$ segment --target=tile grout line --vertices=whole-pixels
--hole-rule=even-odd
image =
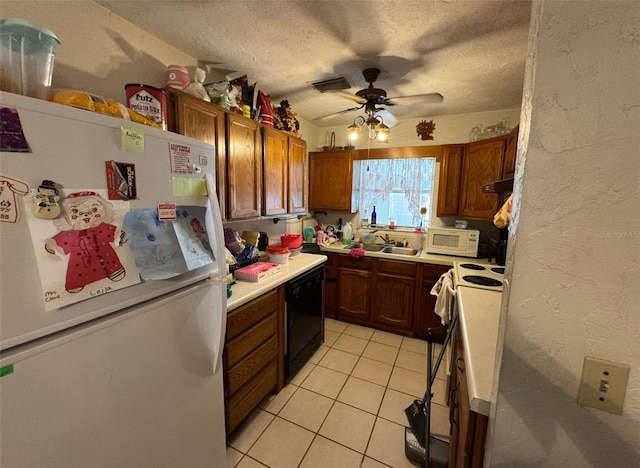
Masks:
[[[313,367],[305,377],[297,385],[290,381],[286,384],[296,387],[294,391],[282,405],[276,413],[271,412],[266,409],[258,407],[257,409],[274,416],[273,418],[260,433],[244,454],[232,446],[228,446],[244,455],[239,459],[239,464],[245,456],[260,463],[261,461],[250,456],[248,453],[255,445],[258,440],[274,422],[277,417],[305,430],[313,433],[313,437],[303,456],[298,464],[300,466],[309,452],[311,447],[318,436],[322,437],[362,456],[362,460],[360,465],[362,465],[367,457],[386,466],[390,466],[383,462],[367,455],[367,452],[378,418],[398,425],[396,422],[380,416],[380,413],[384,399],[388,392],[390,390],[389,385],[393,371],[397,368],[413,372],[418,372],[397,365],[398,360],[405,338],[403,335],[397,347],[380,341],[375,341],[372,339],[375,334],[375,328],[368,338],[356,335],[351,335],[344,332],[349,328],[348,322],[341,332],[328,329],[337,335],[330,346],[321,343],[328,348],[324,355],[320,358],[317,363],[312,363]],[[319,432],[328,418],[329,413],[333,410],[340,395],[344,389],[347,382],[351,377],[373,385],[379,386],[385,388],[375,413],[371,412],[344,402],[339,402],[344,405],[358,410],[370,415],[374,416],[374,423],[363,452],[356,450],[330,438],[322,435]],[[307,428],[285,418],[280,415],[284,408],[297,392],[301,388],[315,394],[332,400],[331,406],[321,422],[317,431],[311,431]],[[303,387],[301,387],[317,366],[326,369],[331,370],[347,377],[334,398],[328,396]],[[389,365],[391,366],[391,371],[384,385],[361,378],[353,375],[354,370],[363,358]],[[319,364],[322,360],[331,349],[353,355],[358,358],[351,370],[347,373]],[[388,346],[397,350],[392,364],[365,356],[364,353],[371,342],[380,345]],[[335,343],[343,336],[356,338],[365,340],[366,342],[361,353],[357,354],[334,347]],[[400,393],[411,397],[415,397],[398,390],[390,389]],[[403,349],[408,352],[416,352],[409,349]]]

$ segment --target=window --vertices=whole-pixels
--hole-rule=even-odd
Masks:
[[[359,210],[362,215],[370,218],[373,206],[376,206],[377,224],[388,224],[390,219],[395,217],[396,226],[416,227],[422,225],[423,229],[427,227],[429,216],[421,216],[420,209],[424,207],[431,210],[434,175],[436,158],[406,158],[404,159],[393,159],[363,160],[360,173],[360,182],[359,187],[360,195]]]

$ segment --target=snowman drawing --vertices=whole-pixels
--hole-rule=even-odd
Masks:
[[[126,273],[113,246],[118,226],[109,223],[114,219],[113,206],[97,193],[89,191],[84,191],[69,194],[63,202],[64,216],[53,221],[61,231],[46,242],[45,247],[46,251],[52,254],[63,252],[68,258],[65,285],[65,290],[71,293],[78,293],[87,285],[105,278],[115,281],[120,281],[125,277]]]

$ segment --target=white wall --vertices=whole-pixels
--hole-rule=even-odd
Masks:
[[[497,407],[490,422],[487,460],[495,467],[640,467],[640,130],[640,53],[639,46],[640,2],[590,1],[573,2],[536,0],[533,7],[514,202],[515,217],[510,228],[507,274],[512,287],[504,293],[501,339],[505,347],[495,396]],[[592,356],[632,366],[622,415],[615,415],[576,404],[584,356]]]
[[[368,140],[362,132],[355,143],[356,149],[379,148],[406,146],[422,146],[466,143],[470,141],[469,136],[473,127],[481,125],[485,128],[503,121],[508,117],[511,128],[515,127],[520,119],[520,108],[464,114],[436,116],[429,116],[399,121],[397,125],[392,128],[389,143],[379,143],[375,141]],[[328,146],[328,138],[331,132],[335,133],[336,146],[343,146],[347,145],[346,134],[347,125],[336,127],[324,127],[319,129],[317,140],[308,140],[310,151],[321,151],[323,146]],[[428,121],[433,120],[435,127],[433,140],[423,140],[417,135],[416,128],[417,124],[424,120]],[[363,114],[353,111],[353,118]]]
[[[53,31],[62,43],[56,50],[52,87],[58,87],[76,89],[101,95],[125,104],[124,85],[128,83],[140,83],[164,88],[166,65],[181,64],[194,71],[197,60],[160,41],[121,18],[90,1],[71,1],[61,0],[51,1],[1,0],[0,13],[3,18],[14,17],[25,18]]]

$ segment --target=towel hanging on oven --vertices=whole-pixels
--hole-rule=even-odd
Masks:
[[[451,269],[442,274],[429,293],[432,295],[437,296],[434,311],[437,315],[441,317],[441,323],[446,326],[451,320],[453,302],[452,302],[454,293],[453,284],[453,269]]]

